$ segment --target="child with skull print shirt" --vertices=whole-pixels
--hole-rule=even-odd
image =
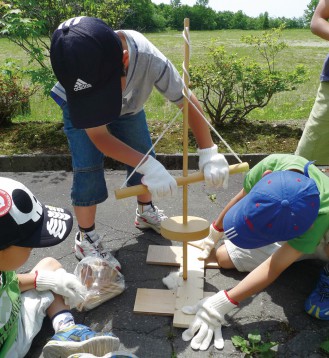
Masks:
[[[16,274],[16,270],[26,262],[30,255],[32,248],[41,248],[55,245],[64,241],[71,231],[73,221],[71,213],[63,209],[41,204],[27,187],[19,182],[8,178],[0,177],[0,358],[17,358],[24,357],[29,350],[33,339],[41,328],[44,317],[48,315],[52,321],[55,334],[45,346],[43,350],[43,357],[67,357],[74,353],[85,352],[100,355],[117,350],[120,343],[119,339],[111,333],[97,333],[82,325],[75,324],[74,319],[69,309],[76,306],[85,298],[85,288],[74,275],[66,272],[58,261],[52,258],[44,258],[28,273]]]

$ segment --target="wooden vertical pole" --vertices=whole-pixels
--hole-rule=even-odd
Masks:
[[[184,88],[183,117],[183,177],[188,177],[188,107],[189,103],[188,98],[189,95],[188,91],[189,83],[189,78],[188,74],[189,66],[190,51],[189,44],[189,19],[185,17],[184,22],[184,40],[185,38],[184,47],[184,70],[183,74]],[[188,215],[188,186],[186,183],[183,187],[183,225],[187,225]],[[187,243],[185,240],[183,243],[183,279],[186,280],[187,278]]]

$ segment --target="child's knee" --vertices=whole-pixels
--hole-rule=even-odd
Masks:
[[[33,272],[37,270],[54,271],[55,271],[61,268],[62,268],[62,266],[59,261],[58,261],[54,258],[50,257],[46,257],[39,261],[39,263],[32,269],[32,273]]]
[[[221,268],[230,269],[235,268],[235,266],[229,255],[225,244],[223,244],[218,248],[216,252],[216,256],[218,263]]]

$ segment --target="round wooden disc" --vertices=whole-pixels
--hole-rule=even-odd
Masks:
[[[206,220],[198,217],[190,216],[187,217],[187,224],[183,224],[183,216],[178,216],[176,217],[172,217],[165,220],[161,223],[161,235],[167,239],[176,241],[187,242],[202,239],[208,236],[209,232],[209,222]]]

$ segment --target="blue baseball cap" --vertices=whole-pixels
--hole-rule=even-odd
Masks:
[[[121,78],[123,71],[123,50],[120,38],[106,23],[99,19],[90,17],[81,16],[70,19],[64,22],[54,31],[51,42],[50,53],[51,64],[56,77],[65,89],[70,116],[74,126],[79,129],[95,127],[107,124],[117,119],[120,115],[122,104],[122,97]]]
[[[296,172],[290,170],[273,172],[263,177],[250,191],[247,195],[233,206],[226,214],[223,221],[224,237],[237,246],[246,249],[252,249],[264,246],[279,241],[287,241],[301,235],[309,229],[317,217],[320,205],[319,191],[314,180],[308,177],[307,168],[305,169],[306,175]]]

